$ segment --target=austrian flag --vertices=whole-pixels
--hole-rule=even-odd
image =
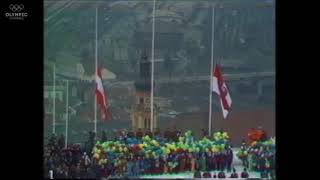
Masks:
[[[221,67],[217,64],[215,68],[214,73],[212,80],[212,91],[216,93],[220,96],[220,102],[222,109],[224,119],[226,119],[226,118],[228,114],[231,109],[232,100],[227,86],[223,78],[222,72],[221,71]]]
[[[100,106],[102,114],[102,119],[111,119],[111,114],[109,105],[107,96],[105,95],[103,86],[102,81],[101,68],[99,68],[96,77],[96,94],[97,102]]]

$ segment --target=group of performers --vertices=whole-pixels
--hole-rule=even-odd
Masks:
[[[256,171],[260,172],[260,176],[263,178],[269,178],[269,177],[273,179],[275,178],[275,155],[276,151],[275,144],[275,138],[273,138],[267,139],[267,136],[265,131],[260,128],[256,129],[252,129],[248,134],[249,140],[249,145],[245,142],[242,143],[240,150],[239,150],[237,155],[242,162],[243,166],[247,168],[251,171]]]
[[[96,141],[92,132],[89,139],[95,141],[89,149],[80,147],[80,145],[72,145],[65,149],[59,143],[55,149],[53,143],[49,143],[50,147],[46,158],[48,170],[53,170],[56,177],[76,177],[74,169],[80,168],[82,173],[81,177],[93,178],[112,177],[140,177],[146,175],[169,174],[175,173],[190,172],[195,173],[195,176],[201,172],[203,177],[211,177],[211,172],[215,172],[217,177],[226,177],[225,173],[231,173],[232,177],[238,177],[233,165],[234,151],[230,143],[230,138],[227,132],[220,131],[215,133],[210,136],[207,135],[197,141],[190,130],[184,133],[176,129],[170,131],[167,129],[161,136],[158,129],[153,133],[146,131],[139,130],[135,132],[118,131],[116,138],[112,139],[106,138],[104,132],[100,141]],[[244,141],[237,155],[242,160],[245,171],[241,173],[241,177],[248,177],[247,169],[261,172],[263,177],[274,175],[274,153],[275,149],[274,144],[274,139],[267,139],[266,134],[260,131],[252,131],[248,134],[250,141],[248,145]],[[62,167],[66,167],[65,173],[61,172]],[[61,161],[65,165],[56,167]]]

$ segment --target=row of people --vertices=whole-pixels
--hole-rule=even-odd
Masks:
[[[217,173],[215,172],[213,173],[209,172],[205,172],[201,173],[200,171],[196,171],[194,174],[194,178],[221,178],[221,179],[225,178],[249,178],[249,173],[248,173],[246,168],[244,168],[243,172],[241,172],[240,176],[236,171],[236,169],[233,169],[233,171],[230,175],[229,177],[227,177],[227,176],[224,171],[221,171]]]
[[[55,178],[88,178],[111,177],[122,177],[126,176],[135,177],[147,174],[152,174],[175,173],[189,171],[193,172],[196,171],[201,171],[205,172],[216,171],[223,172],[225,171],[230,172],[232,167],[233,153],[230,147],[221,153],[204,152],[198,153],[191,153],[185,152],[173,154],[162,157],[154,157],[134,156],[122,158],[114,158],[116,159],[109,158],[107,163],[101,164],[91,156],[91,152],[96,140],[94,133],[91,133],[85,147],[78,144],[70,145],[65,150],[62,135],[59,139],[55,136],[49,140],[48,144],[45,147],[45,161],[46,177],[50,176],[50,171]],[[123,137],[121,141],[126,141]],[[92,146],[88,148],[88,144]],[[248,167],[248,164],[243,166]],[[125,134],[124,137],[128,135],[129,134]]]
[[[159,128],[155,129],[154,133],[149,130],[151,129],[143,129],[139,128],[139,129],[135,131],[129,130],[120,130],[114,131],[114,133],[110,135],[112,135],[114,140],[119,140],[126,138],[136,138],[140,139],[145,136],[147,135],[152,138],[153,137],[163,138],[167,140],[168,141],[177,141],[179,136],[182,134],[182,131],[176,128],[171,128],[173,129],[167,128],[165,131],[161,132]],[[108,140],[107,133],[104,131],[103,131],[101,136],[101,140],[104,141]]]
[[[137,175],[154,174],[173,173],[201,171],[224,171],[231,172],[233,154],[227,151],[222,153],[190,153],[184,152],[171,154],[167,156],[153,157],[138,156],[134,157],[133,156],[125,158],[121,157],[108,160],[106,164],[114,169],[115,173],[120,175],[129,174],[130,176]]]
[[[260,173],[261,178],[267,178],[269,177],[273,179],[275,178],[275,149],[271,147],[267,146],[247,146],[245,142],[243,142],[240,151],[246,152],[245,154],[239,157],[242,162],[242,165],[247,168],[251,171],[255,171]]]
[[[64,148],[63,141],[63,135],[58,138],[54,135],[45,147],[45,152],[44,156],[46,173],[47,177],[50,170],[57,177],[67,177],[108,176],[124,176],[122,175],[139,176],[145,174],[178,173],[179,172],[200,170],[205,171],[219,170],[221,171],[226,170],[230,171],[233,157],[232,149],[229,149],[222,153],[213,153],[209,152],[203,153],[192,153],[184,152],[172,154],[168,156],[155,158],[151,157],[138,156],[112,159],[110,158],[107,164],[101,165],[91,156],[91,151],[88,151],[86,147],[79,144],[68,145],[68,148]],[[89,141],[93,141],[91,133]]]

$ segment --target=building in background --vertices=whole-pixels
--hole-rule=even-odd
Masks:
[[[133,108],[132,121],[132,129],[136,130],[140,128],[143,129],[150,129],[151,121],[150,97],[151,91],[151,63],[148,59],[148,57],[144,51],[140,63],[140,78],[135,83],[135,91],[136,89],[135,98],[135,103]],[[156,108],[154,108],[153,121],[153,129],[157,128]]]

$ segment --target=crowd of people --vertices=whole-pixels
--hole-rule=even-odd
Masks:
[[[217,178],[221,179],[228,178],[249,178],[249,172],[248,174],[246,167],[245,169],[244,167],[243,172],[240,173],[240,174],[236,172],[236,169],[233,169],[233,170],[229,177],[227,177],[224,171],[221,171],[217,173],[215,172],[212,173],[207,171],[202,173],[202,175],[200,171],[196,171],[194,174],[194,178]]]
[[[54,134],[45,145],[44,159],[45,177],[57,179],[63,178],[80,179],[84,178],[99,179],[110,177],[140,177],[144,175],[149,175],[170,173],[193,172],[195,177],[212,178],[236,178],[240,177],[245,178],[250,176],[247,170],[250,167],[246,165],[242,173],[238,174],[233,167],[233,151],[229,143],[226,133],[220,132],[213,137],[206,137],[196,142],[191,132],[187,132],[183,135],[181,131],[176,130],[169,132],[167,129],[162,135],[158,130],[154,132],[138,130],[137,132],[129,132],[119,131],[117,135],[110,140],[103,131],[101,138],[96,139],[95,134],[91,132],[88,141],[83,144],[68,144],[66,149],[63,136],[57,137]],[[231,176],[226,176],[227,172]]]
[[[240,149],[237,155],[242,162],[242,165],[247,168],[251,171],[255,171],[260,173],[260,177],[263,178],[268,178],[275,179],[275,150],[276,152],[275,143],[275,138],[273,138],[267,139],[266,135],[265,131],[264,133],[261,129],[256,130],[254,129],[248,134],[249,138],[249,144],[248,144],[244,141],[243,141]]]

